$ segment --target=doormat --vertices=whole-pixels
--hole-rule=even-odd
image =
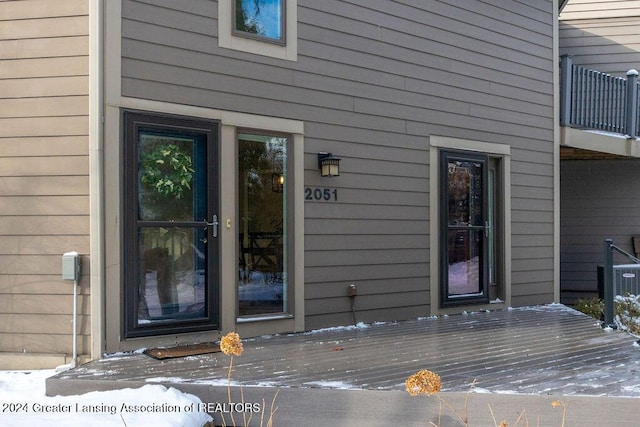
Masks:
[[[221,352],[219,345],[214,343],[200,343],[198,344],[179,345],[174,347],[160,348],[146,349],[143,353],[155,359],[160,360],[175,358]]]

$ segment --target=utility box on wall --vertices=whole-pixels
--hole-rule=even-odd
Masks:
[[[66,280],[79,281],[80,269],[81,265],[79,256],[78,252],[68,252],[62,255],[62,278]]]

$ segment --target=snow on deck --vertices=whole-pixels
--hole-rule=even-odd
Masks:
[[[353,325],[296,334],[275,335],[243,340],[245,353],[235,359],[231,386],[350,390],[404,390],[404,379],[421,369],[428,369],[442,376],[443,391],[466,391],[475,379],[477,392],[640,397],[640,351],[635,338],[621,331],[605,331],[592,318],[559,304],[426,318],[411,321]],[[119,354],[94,361],[51,378],[47,382],[47,393],[65,394],[84,390],[117,388],[140,384],[159,383],[192,392],[199,386],[227,386],[229,356],[219,353],[159,361],[138,352],[129,354]]]

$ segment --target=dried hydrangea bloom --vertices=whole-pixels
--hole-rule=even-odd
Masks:
[[[223,353],[227,355],[231,355],[240,356],[243,351],[243,346],[241,342],[240,336],[235,332],[230,332],[223,337],[222,338],[220,344],[220,348]]]
[[[440,376],[433,372],[428,370],[421,370],[407,378],[405,384],[407,392],[412,396],[416,396],[422,394],[433,395],[439,393],[442,387]]]

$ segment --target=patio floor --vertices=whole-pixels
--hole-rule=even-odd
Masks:
[[[640,349],[634,337],[620,331],[604,331],[595,320],[560,304],[420,319],[412,321],[334,328],[304,333],[243,339],[244,353],[233,360],[232,389],[236,392],[242,387],[245,399],[269,399],[279,389],[279,415],[283,414],[284,400],[294,399],[297,413],[306,405],[319,404],[322,400],[335,411],[346,411],[358,404],[385,407],[393,402],[394,407],[401,408],[406,425],[411,425],[410,419],[425,417],[423,409],[410,416],[406,405],[410,405],[404,386],[405,378],[421,369],[428,369],[441,375],[443,389],[454,401],[465,395],[474,379],[474,399],[484,401],[487,392],[496,394],[545,396],[545,406],[553,396],[567,397],[604,396],[611,398],[640,397]],[[92,391],[161,384],[198,395],[205,402],[223,402],[227,400],[228,356],[218,353],[159,361],[140,353],[108,356],[54,376],[47,381],[47,393],[69,395]],[[369,408],[360,417],[380,418]],[[350,405],[340,410],[346,400],[351,400]],[[323,425],[316,419],[308,425]],[[637,418],[638,400],[631,399],[635,405]]]

